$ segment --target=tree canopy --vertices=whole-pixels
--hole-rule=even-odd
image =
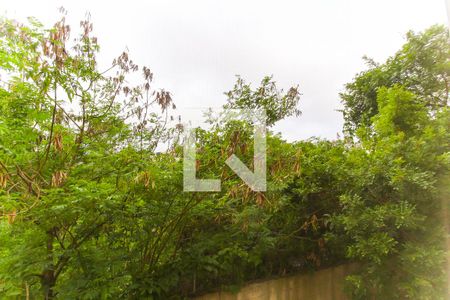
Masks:
[[[421,33],[407,32],[406,37],[407,41],[398,52],[384,63],[377,63],[369,58],[365,58],[369,69],[358,74],[352,82],[347,84],[345,90],[341,95],[344,106],[343,112],[345,121],[345,129],[349,132],[353,132],[361,125],[366,125],[370,123],[370,119],[379,112],[377,98],[378,90],[383,87],[391,87],[398,84],[415,94],[427,107],[430,113],[435,113],[448,105],[449,85],[448,79],[450,75],[449,73],[450,49],[448,28],[441,25],[435,25]]]
[[[81,22],[81,33],[75,38],[70,37],[72,31],[63,18],[49,30],[32,18],[27,25],[2,18],[0,27],[0,297],[7,299],[181,299],[217,289],[235,290],[246,281],[297,272],[305,272],[342,263],[355,262],[358,270],[347,278],[347,292],[352,299],[445,299],[447,293],[445,280],[447,255],[445,214],[448,210],[450,152],[448,93],[450,72],[448,34],[444,27],[435,26],[421,33],[408,33],[406,43],[398,53],[383,64],[371,63],[371,68],[359,74],[342,95],[347,130],[351,137],[332,141],[313,138],[290,143],[272,132],[267,135],[267,192],[254,192],[223,163],[233,153],[251,168],[253,161],[253,130],[250,121],[214,122],[210,130],[196,128],[198,178],[221,178],[222,192],[194,193],[183,192],[183,125],[168,126],[175,105],[169,91],[154,89],[151,68],[138,66],[125,51],[105,70],[100,70],[96,58],[100,50],[90,20]],[[288,116],[299,115],[300,88],[279,89],[272,77],[266,77],[256,89],[240,78],[228,95],[226,108],[256,108],[266,110],[269,126]],[[168,146],[166,151],[156,151],[162,143]]]

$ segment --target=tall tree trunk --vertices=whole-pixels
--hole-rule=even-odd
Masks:
[[[54,293],[53,289],[55,285],[55,270],[54,266],[53,247],[54,237],[51,229],[47,234],[47,245],[46,243],[47,251],[47,263],[41,277],[41,283],[44,295],[44,299],[49,300],[54,299]]]

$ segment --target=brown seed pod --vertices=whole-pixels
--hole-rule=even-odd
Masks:
[[[6,188],[9,178],[10,177],[6,174],[4,174],[0,173],[0,188]]]
[[[146,171],[139,173],[135,178],[135,182],[138,183],[143,183],[145,187],[145,188],[149,188],[151,186],[153,190],[155,187],[155,183],[150,173]]]
[[[52,176],[52,180],[51,185],[54,187],[58,187],[62,185],[67,178],[67,173],[66,173],[62,171],[56,171]]]
[[[296,160],[293,166],[293,170],[296,175],[300,175],[301,171],[300,162],[299,160]]]
[[[14,221],[17,215],[16,212],[16,210],[14,210],[14,211],[8,214],[7,213],[8,222],[9,224],[13,224]]]
[[[262,206],[264,203],[266,199],[264,194],[262,193],[257,193],[256,198],[256,203],[260,206]]]
[[[63,149],[62,135],[59,133],[55,135],[53,139],[53,145],[55,148],[57,152],[61,152]]]

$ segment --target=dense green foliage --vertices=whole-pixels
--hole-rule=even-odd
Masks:
[[[359,126],[371,124],[371,118],[379,112],[377,97],[378,89],[382,87],[391,87],[398,84],[415,94],[427,107],[430,112],[436,112],[448,105],[450,66],[449,68],[450,53],[448,28],[441,26],[434,26],[419,34],[412,32],[407,33],[407,43],[392,57],[382,64],[377,63],[367,57],[365,59],[370,68],[357,75],[354,81],[346,85],[346,91],[340,95],[345,105],[344,111],[345,129],[352,134]]]
[[[399,53],[382,65],[374,65],[349,84],[343,98],[350,135],[342,140],[330,141],[313,139],[291,143],[272,133],[267,136],[267,192],[254,192],[224,164],[233,152],[250,167],[253,161],[253,130],[249,122],[214,122],[210,130],[197,129],[198,154],[197,178],[221,178],[223,191],[216,193],[183,193],[182,126],[166,127],[173,106],[169,92],[151,89],[153,75],[148,67],[140,68],[124,52],[107,71],[99,71],[95,56],[99,49],[90,21],[81,22],[82,34],[74,40],[69,39],[70,28],[62,20],[48,31],[33,19],[28,26],[4,19],[0,25],[0,198],[0,298],[93,299],[176,299],[219,288],[235,288],[249,280],[310,270],[351,261],[357,263],[358,271],[347,278],[349,296],[356,299],[444,299],[446,256],[443,211],[447,210],[450,158],[449,113],[447,103],[450,66],[448,61],[449,47],[447,30],[436,26],[420,34],[409,33],[407,42]],[[278,90],[273,80],[267,76],[255,90],[240,78],[228,94],[228,108],[264,108],[267,112],[269,126],[290,115],[298,115],[299,90],[296,86],[285,92]],[[142,84],[129,86],[139,72],[143,75]],[[161,142],[169,146],[167,151],[157,153],[156,148]]]

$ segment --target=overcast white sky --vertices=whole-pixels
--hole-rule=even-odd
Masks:
[[[204,0],[177,1],[171,0],[133,1],[38,1],[0,0],[0,14],[23,20],[26,16],[34,16],[46,24],[53,24],[58,18],[57,8],[62,6],[68,10],[70,23],[77,24],[89,10],[94,24],[94,30],[102,47],[102,62],[110,62],[127,46],[137,64],[150,66],[155,75],[155,84],[172,92],[174,100],[179,108],[214,106],[219,108],[225,101],[224,92],[232,88],[237,73],[256,86],[264,75],[273,75],[279,86],[286,89],[293,85],[299,84],[302,95],[300,108],[303,112],[303,116],[286,120],[277,125],[276,131],[281,131],[286,139],[295,140],[316,136],[334,139],[342,126],[342,115],[335,110],[340,108],[339,92],[343,90],[343,85],[351,80],[355,74],[365,68],[361,56],[366,55],[380,62],[392,54],[403,44],[405,34],[409,29],[422,30],[435,23],[446,24],[447,18],[444,0],[356,0],[340,1],[334,0],[294,1],[281,0],[261,1],[226,0],[222,1]]]

